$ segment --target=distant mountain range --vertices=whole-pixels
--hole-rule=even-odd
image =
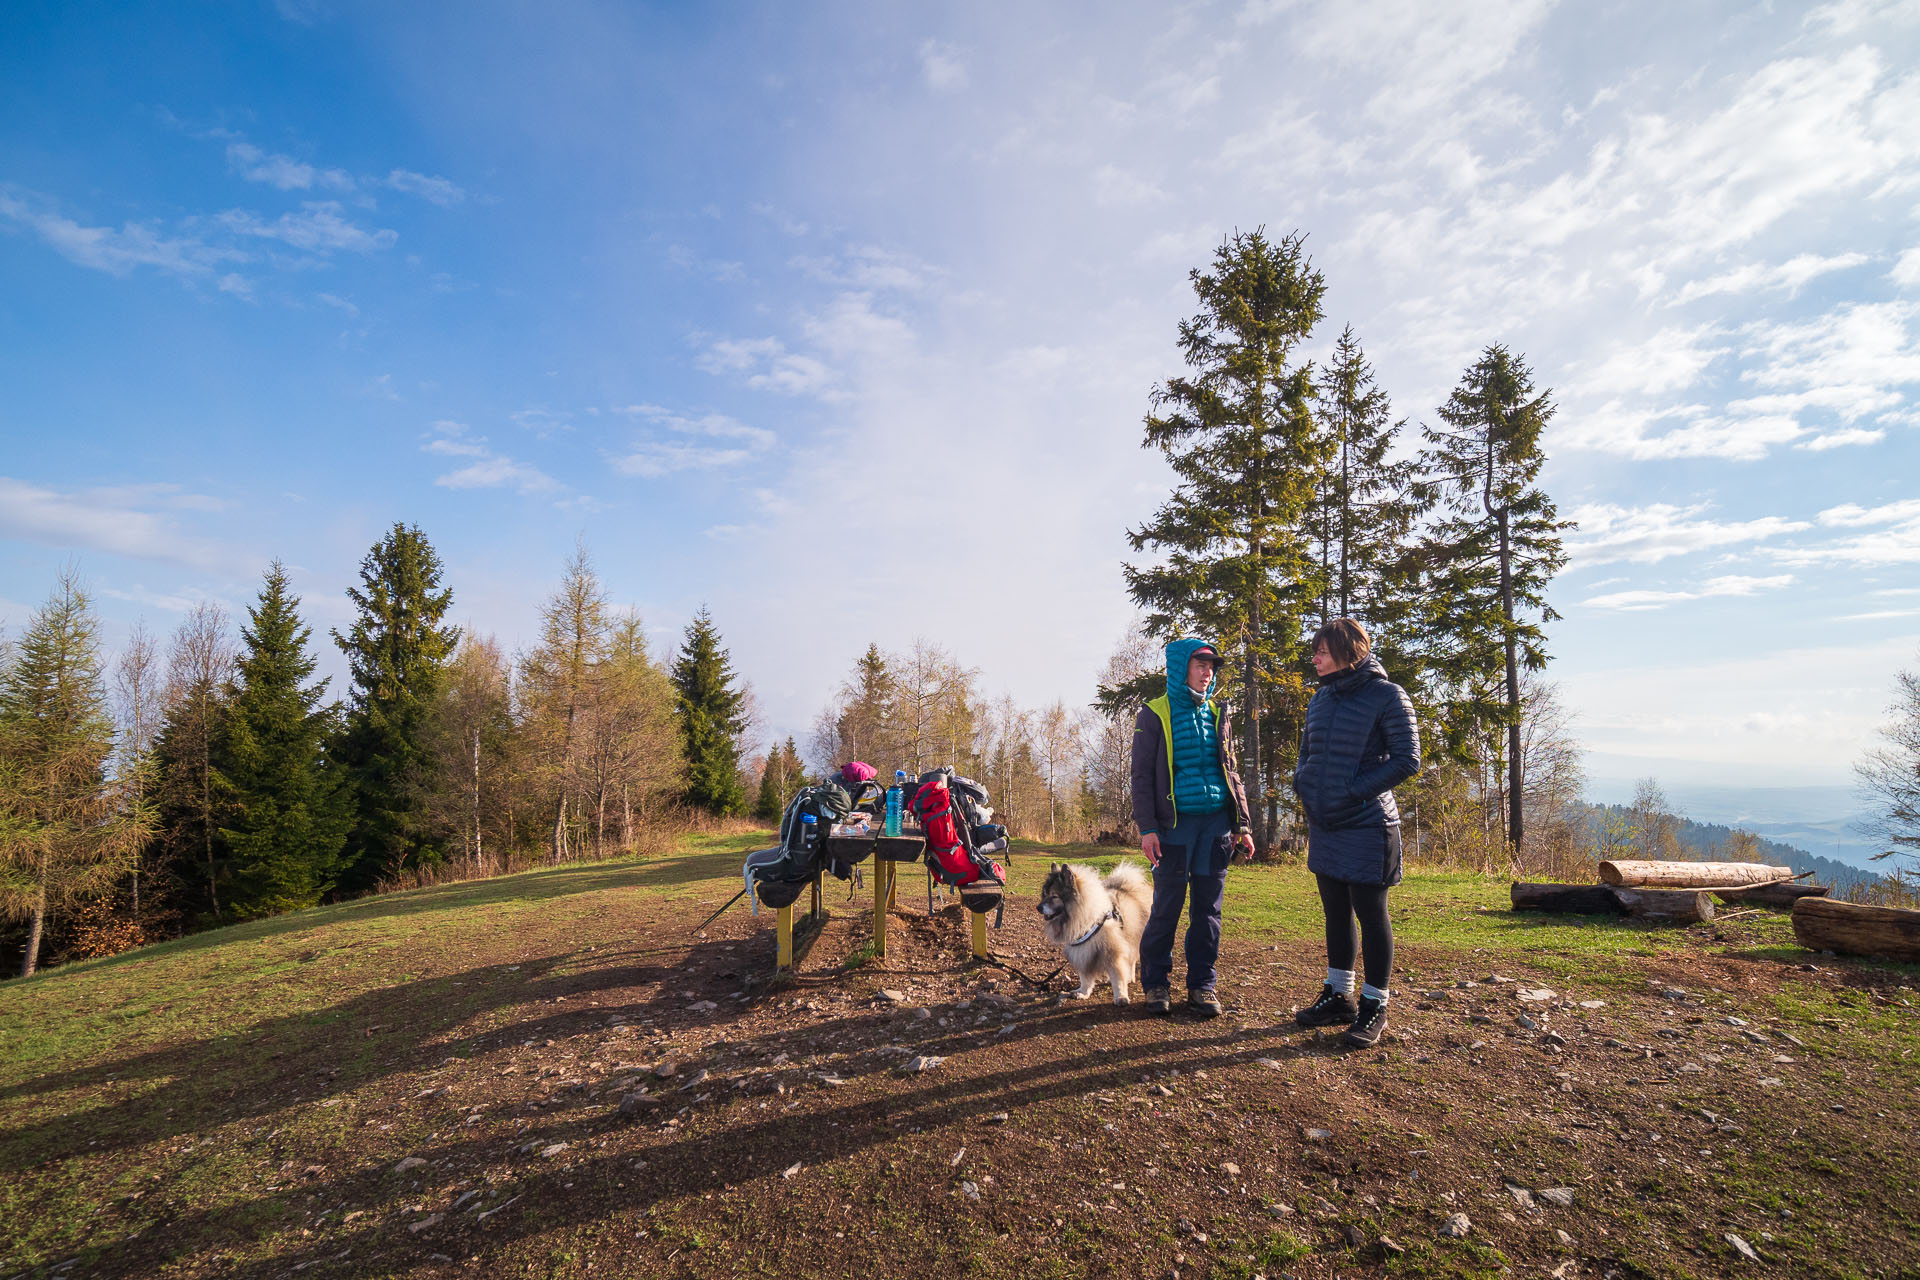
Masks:
[[[1863,809],[1858,791],[1846,786],[1764,787],[1749,788],[1663,783],[1662,788],[1672,810],[1695,822],[1748,831],[1799,850],[1864,869],[1873,868],[1870,858],[1886,847],[1861,831],[1872,816]],[[1589,781],[1586,797],[1595,804],[1625,804],[1631,800],[1635,782],[1618,778],[1596,778]]]
[[[1832,886],[1836,897],[1842,895],[1851,887],[1870,885],[1880,878],[1880,873],[1816,854],[1763,833],[1759,824],[1743,823],[1737,827],[1713,823],[1703,823],[1682,816],[1676,837],[1690,860],[1709,860],[1722,851],[1736,829],[1750,831],[1759,837],[1759,854],[1769,864],[1789,866],[1795,873],[1812,872],[1812,883]],[[1611,821],[1623,820],[1628,812],[1626,805],[1584,805],[1590,823],[1596,830]]]

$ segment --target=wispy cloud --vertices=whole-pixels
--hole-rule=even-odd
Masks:
[[[1621,562],[1651,564],[1670,558],[1759,541],[1811,528],[1810,523],[1772,516],[1743,521],[1720,521],[1707,518],[1708,504],[1681,506],[1660,503],[1636,507],[1600,503],[1578,506],[1569,513],[1579,528],[1566,544],[1571,563],[1582,567]]]
[[[1780,264],[1750,263],[1713,277],[1689,282],[1678,291],[1669,305],[1677,306],[1705,297],[1726,294],[1743,294],[1768,290],[1782,290],[1791,295],[1821,276],[1853,268],[1870,261],[1866,255],[1857,252],[1829,256],[1802,254]]]
[[[271,221],[263,220],[258,214],[245,210],[231,210],[219,216],[219,223],[237,235],[279,241],[297,249],[322,254],[338,251],[368,253],[391,247],[399,237],[392,229],[367,229],[342,216],[342,207],[337,201],[305,202],[300,212],[283,214]]]
[[[396,168],[386,178],[386,185],[393,189],[417,196],[442,207],[452,207],[463,203],[467,197],[466,191],[449,179]]]
[[[421,446],[421,451],[440,456],[474,459],[467,464],[436,477],[434,485],[450,489],[512,488],[524,495],[546,495],[558,493],[563,488],[557,481],[538,468],[494,451],[484,436],[475,436],[467,424],[451,420],[438,420],[432,424],[430,436]]]
[[[923,41],[918,51],[923,76],[928,87],[938,92],[950,92],[965,88],[969,82],[968,68],[959,50],[953,46],[933,39]]]
[[[1731,575],[1708,579],[1695,590],[1662,590],[1640,589],[1595,596],[1580,602],[1584,607],[1620,611],[1644,611],[1664,608],[1673,604],[1715,597],[1746,597],[1785,587],[1794,582],[1791,574],[1760,577]]]
[[[283,154],[268,153],[248,142],[236,141],[227,145],[226,156],[231,170],[248,181],[263,183],[281,190],[308,190],[318,187],[344,191],[352,189],[355,185],[351,176],[342,169],[323,169]]]
[[[1920,499],[1904,499],[1870,508],[1849,502],[1821,511],[1816,519],[1823,528],[1869,530],[1829,542],[1770,549],[1769,554],[1787,565],[1849,564],[1865,568],[1900,565],[1920,564]]]
[[[81,549],[178,564],[202,571],[225,571],[250,563],[249,558],[220,542],[182,530],[178,513],[214,511],[222,505],[212,498],[162,484],[61,490],[0,476],[0,537],[19,539],[64,550]]]
[[[623,407],[617,411],[650,425],[655,430],[610,458],[611,465],[622,474],[643,478],[655,478],[683,471],[720,469],[744,463],[769,450],[777,442],[774,433],[716,413],[695,418],[683,416],[657,405],[638,404]]]
[[[34,232],[55,251],[80,266],[123,277],[141,266],[184,277],[206,277],[218,264],[244,260],[245,255],[232,249],[213,245],[194,235],[161,233],[151,225],[129,222],[118,228],[88,226],[62,215],[43,198],[13,187],[0,187],[0,215]]]
[[[747,386],[788,395],[819,395],[832,385],[835,377],[826,364],[814,357],[790,351],[775,337],[751,339],[715,339],[694,360],[698,368],[714,374],[744,374]]]

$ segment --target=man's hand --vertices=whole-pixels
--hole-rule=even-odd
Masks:
[[[1141,849],[1151,865],[1156,867],[1161,857],[1160,842],[1156,833],[1144,833],[1141,838]]]
[[[1254,849],[1254,842],[1250,833],[1239,833],[1234,838],[1234,846],[1249,858],[1253,857]]]

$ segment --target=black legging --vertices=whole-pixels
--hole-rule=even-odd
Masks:
[[[1359,924],[1360,943],[1364,945],[1364,981],[1378,989],[1387,990],[1393,963],[1393,934],[1386,906],[1388,886],[1360,885],[1320,875],[1316,877],[1324,911],[1329,968],[1351,971],[1359,948],[1355,935],[1356,916]]]

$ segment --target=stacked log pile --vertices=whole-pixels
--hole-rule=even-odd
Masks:
[[[1796,900],[1827,893],[1827,888],[1793,884],[1797,878],[1789,867],[1750,863],[1669,862],[1642,860],[1610,860],[1599,863],[1600,885],[1516,883],[1511,887],[1512,909],[1579,914],[1613,914],[1672,923],[1697,923],[1715,918],[1714,896],[1755,905],[1792,905]],[[1778,895],[1771,898],[1752,897],[1761,894]]]

